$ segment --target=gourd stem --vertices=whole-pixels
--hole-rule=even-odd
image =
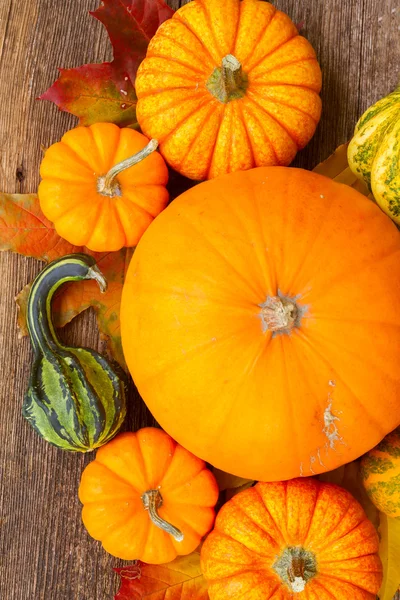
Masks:
[[[248,76],[243,72],[241,64],[235,56],[229,54],[223,58],[221,67],[217,67],[208,79],[206,86],[210,93],[222,103],[227,103],[233,100],[242,98],[246,93],[248,85]]]
[[[157,510],[163,503],[163,499],[159,490],[153,489],[142,494],[141,498],[145,509],[148,510],[150,518],[153,524],[170,534],[175,540],[179,542],[183,541],[184,537],[183,533],[177,528],[160,517]]]
[[[106,289],[107,285],[104,277],[99,270],[91,256],[83,254],[71,254],[52,262],[37,276],[32,285],[28,299],[27,325],[35,353],[49,347],[53,348],[61,346],[55,331],[52,319],[51,302],[55,293],[63,283],[88,279],[93,279],[97,281],[103,293]]]
[[[146,158],[158,148],[158,141],[152,138],[149,143],[141,150],[134,155],[118,163],[111,168],[106,175],[98,178],[97,190],[100,194],[111,197],[121,195],[121,190],[116,178],[121,172],[137,164]]]

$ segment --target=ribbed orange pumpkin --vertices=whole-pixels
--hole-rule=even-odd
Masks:
[[[82,513],[83,522],[91,536],[101,541],[106,551],[115,556],[127,560],[139,559],[147,563],[158,564],[169,562],[177,556],[191,553],[200,543],[201,539],[212,527],[215,515],[214,508],[218,498],[218,488],[215,478],[202,461],[177,444],[164,432],[155,428],[144,428],[135,433],[130,432],[121,434],[97,451],[96,459],[84,469],[79,489],[79,498],[84,505]]]
[[[400,423],[400,374],[397,362],[400,355],[400,234],[392,222],[375,204],[351,188],[316,174],[294,168],[267,167],[221,177],[194,187],[172,203],[151,225],[138,245],[128,271],[122,301],[122,338],[125,357],[139,391],[160,425],[182,445],[220,469],[244,477],[264,481],[279,480],[328,471],[365,453]]]
[[[374,600],[382,582],[382,566],[378,554],[379,542],[376,530],[365,514],[362,508],[349,492],[337,486],[310,479],[304,480],[297,479],[284,483],[259,483],[254,488],[243,491],[223,506],[217,517],[215,527],[204,543],[201,554],[203,572],[209,583],[210,600],[361,600]]]
[[[114,251],[126,246],[135,246],[148,226],[168,202],[168,193],[165,187],[168,180],[168,171],[162,156],[154,151],[157,145],[156,140],[150,141],[138,132],[127,128],[122,129],[110,123],[98,123],[88,127],[78,127],[67,132],[61,140],[48,148],[40,167],[41,181],[38,192],[41,208],[45,216],[54,223],[57,234],[77,246],[85,246],[94,252]]]
[[[173,168],[190,178],[202,180],[230,172],[266,165],[289,165],[297,151],[305,146],[313,135],[321,114],[321,102],[318,95],[321,87],[321,72],[313,49],[287,15],[262,0],[194,0],[178,10],[171,19],[163,23],[149,44],[147,56],[139,68],[136,83],[138,99],[137,116],[143,133],[160,141],[162,154]]]

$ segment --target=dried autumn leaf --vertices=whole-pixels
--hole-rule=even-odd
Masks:
[[[62,110],[71,113],[78,117],[81,125],[90,125],[96,122],[111,122],[123,127],[136,127],[136,97],[134,85],[138,66],[145,56],[148,44],[161,23],[172,16],[174,12],[163,0],[103,0],[101,6],[91,14],[101,22],[106,28],[112,44],[114,57],[112,63],[88,64],[74,69],[60,69],[60,78],[39,98],[53,102]]]
[[[218,484],[219,490],[222,491],[241,487],[247,484],[252,485],[255,481],[239,477],[233,475],[220,470],[214,467],[212,470]]]
[[[347,154],[348,143],[338,147],[330,157],[315,167],[313,171],[330,178],[340,183],[348,185],[373,200],[373,197],[365,184],[355,176],[348,165]]]
[[[172,562],[164,565],[150,565],[138,562],[126,567],[113,569],[118,573],[122,580],[120,589],[115,597],[115,600],[140,600],[144,599],[157,600],[164,598],[170,598],[174,600],[208,600],[207,585],[200,568],[200,553],[196,551],[189,555],[179,557]]]
[[[379,600],[391,600],[400,586],[400,519],[392,519],[380,513],[380,524],[379,531],[381,540],[380,545],[380,555],[383,565],[384,573],[384,577],[379,596]]]
[[[45,218],[41,212],[38,198],[36,194],[20,195],[0,194],[0,251],[8,250],[48,262],[69,253],[84,252],[94,256],[98,265],[108,282],[108,290],[102,295],[96,282],[91,280],[72,283],[62,287],[53,302],[53,317],[56,326],[63,326],[69,322],[77,315],[92,306],[96,312],[100,335],[108,340],[109,351],[115,360],[125,367],[122,349],[119,314],[120,303],[125,274],[133,252],[133,248],[124,248],[117,252],[105,253],[94,253],[85,248],[73,246],[60,237],[55,230],[53,224]],[[19,309],[18,322],[22,336],[26,334],[26,308],[30,285],[27,285],[16,298]]]

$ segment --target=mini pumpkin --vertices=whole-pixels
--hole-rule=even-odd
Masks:
[[[241,492],[223,506],[217,517],[214,529],[204,543],[201,553],[201,566],[209,585],[210,600],[241,600],[248,597],[257,600],[292,600],[296,598],[311,600],[374,600],[382,582],[382,565],[378,554],[379,544],[377,532],[359,504],[347,491],[335,485],[320,482],[314,479],[297,479],[288,482],[259,483],[253,488]]]
[[[372,191],[376,201],[381,208],[391,219],[400,225],[400,151],[399,147],[400,137],[400,86],[396,90],[367,109],[357,123],[354,134],[348,148],[348,155],[349,165],[354,174],[366,183]]]
[[[161,153],[172,167],[186,176],[198,180],[212,178],[226,173],[264,165],[289,165],[299,149],[305,146],[313,135],[321,115],[321,72],[312,46],[300,33],[288,16],[268,3],[260,0],[194,0],[177,10],[173,17],[162,24],[149,44],[147,55],[139,68],[135,85],[138,98],[137,115],[142,131],[147,135],[159,140]]]
[[[389,517],[400,519],[400,428],[398,428],[383,439],[378,446],[370,451],[362,458],[361,465],[361,469],[364,486],[371,500],[378,509]]]
[[[91,536],[102,543],[105,550],[116,557],[126,560],[140,560],[152,564],[161,564],[171,561],[178,555],[190,554],[199,544],[202,538],[212,527],[215,516],[214,507],[218,498],[218,488],[214,475],[206,468],[205,463],[177,444],[164,431],[154,428],[144,428],[135,433],[129,432],[121,434],[98,451],[95,460],[86,467],[83,473],[79,489],[79,497],[83,505],[82,518],[85,526]]]
[[[242,477],[264,481],[279,480],[329,471],[364,454],[400,423],[400,374],[397,361],[400,354],[400,236],[395,226],[374,203],[351,188],[316,174],[294,168],[266,167],[221,177],[195,186],[173,202],[151,225],[138,245],[128,271],[122,297],[121,320],[124,355],[139,391],[160,425],[182,445],[219,469]]]
[[[87,127],[78,127],[67,132],[60,141],[47,149],[40,168],[41,181],[38,192],[41,208],[45,216],[54,223],[57,233],[73,245],[86,247],[93,251],[114,251],[126,246],[135,246],[147,227],[168,202],[168,193],[165,187],[168,180],[168,171],[162,156],[154,150],[158,147],[155,140],[150,141],[139,132],[126,128],[122,129],[110,123],[98,123]]]

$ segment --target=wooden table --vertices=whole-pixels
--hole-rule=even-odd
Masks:
[[[40,440],[21,416],[21,406],[31,364],[31,352],[28,339],[18,339],[14,295],[39,272],[40,264],[32,259],[4,253],[0,257],[0,368],[0,598],[16,600],[110,600],[117,589],[117,577],[111,568],[120,564],[101,549],[100,545],[89,538],[81,523],[77,488],[83,467],[92,458],[59,451]],[[76,123],[74,117],[58,111],[54,105],[35,100],[57,77],[57,66],[71,67],[90,62],[100,62],[112,56],[105,29],[87,13],[98,6],[99,0],[21,0],[0,0],[0,190],[6,192],[35,192],[39,181],[38,170],[42,154],[41,145],[49,146]],[[311,168],[351,137],[356,120],[370,104],[394,89],[399,79],[400,49],[400,0],[302,0],[277,0],[275,4],[290,15],[296,23],[304,22],[303,32],[316,49],[324,74],[322,121],[313,140],[296,160],[296,165]],[[93,314],[88,313],[66,328],[63,338],[74,343],[101,349]],[[130,426],[135,428],[150,423],[151,419],[140,399],[132,398]],[[179,0],[170,0],[170,5],[177,9]]]

